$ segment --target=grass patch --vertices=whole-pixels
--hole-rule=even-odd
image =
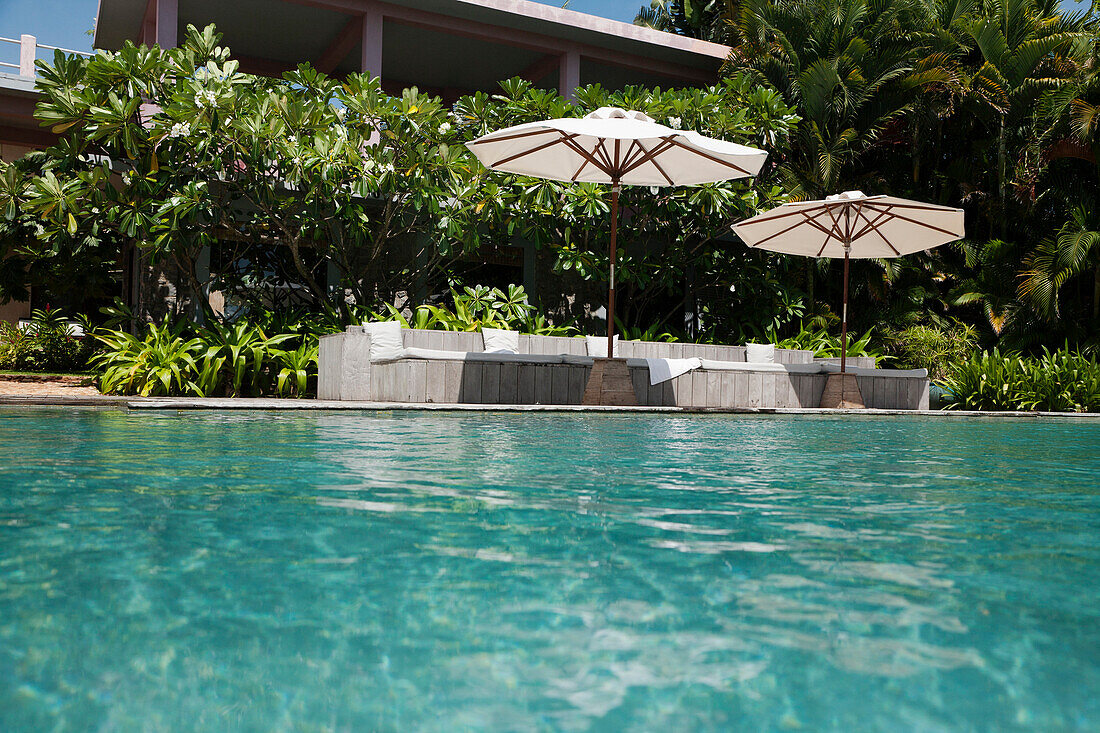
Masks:
[[[90,379],[95,378],[96,374],[92,372],[46,372],[30,371],[0,370],[0,377],[32,377],[45,378],[68,377],[77,377]]]

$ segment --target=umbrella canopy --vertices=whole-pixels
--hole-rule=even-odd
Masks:
[[[796,255],[844,259],[841,372],[845,371],[847,343],[848,259],[893,258],[929,249],[962,238],[964,234],[964,212],[960,209],[882,195],[868,196],[859,191],[850,191],[818,201],[791,202],[734,225],[733,229],[749,247]]]
[[[492,132],[466,145],[487,168],[565,182],[588,182],[648,186],[694,185],[757,175],[767,156],[764,151],[661,125],[643,113],[614,107],[602,107],[582,118],[561,118],[523,124]]]
[[[784,204],[770,211],[734,225],[734,230],[748,246],[783,253],[815,257],[842,258],[893,258],[932,248],[961,238],[964,234],[963,210],[883,195],[868,196],[859,191],[850,191],[819,201],[803,201]]]
[[[768,154],[764,151],[661,125],[641,112],[612,107],[602,107],[582,118],[562,118],[524,124],[498,130],[466,144],[486,168],[558,181],[606,183],[612,185],[610,267],[608,306],[608,357],[613,355],[616,247],[618,215],[618,197],[620,185],[660,186],[693,185],[752,176],[758,173]]]

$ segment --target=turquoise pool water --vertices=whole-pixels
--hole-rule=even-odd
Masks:
[[[366,413],[150,413],[41,410],[0,411],[0,730],[610,730],[1099,730],[1100,719],[1100,422],[731,416]]]

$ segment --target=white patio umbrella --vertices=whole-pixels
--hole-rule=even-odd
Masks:
[[[841,373],[846,369],[849,259],[894,258],[929,249],[962,238],[964,234],[964,211],[960,209],[882,195],[868,196],[860,191],[850,191],[815,201],[791,202],[734,225],[733,229],[749,247],[784,253],[814,257],[844,258]]]
[[[767,156],[764,151],[661,125],[643,113],[614,107],[602,107],[582,118],[559,118],[519,125],[492,132],[466,144],[486,168],[565,182],[590,182],[612,184],[611,215],[610,270],[608,300],[608,357],[613,356],[615,297],[615,272],[617,256],[618,196],[621,185],[658,186],[694,185],[757,175]]]

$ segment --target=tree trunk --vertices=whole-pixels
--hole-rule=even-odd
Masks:
[[[306,285],[313,294],[318,303],[324,302],[326,298],[326,294],[309,271],[301,257],[300,247],[297,240],[289,240],[287,244],[292,254],[292,258],[296,269],[298,273],[303,279]]]
[[[189,293],[191,318],[197,325],[204,325],[209,317],[214,316],[202,283],[198,280],[196,264],[201,248],[197,252],[193,249],[173,252],[173,257],[180,272],[184,275]]]
[[[1094,330],[1100,330],[1100,261],[1094,266],[1094,279],[1093,302],[1092,317]]]
[[[998,218],[998,226],[1000,237],[1004,237],[1007,213],[1006,208],[1006,158],[1005,121],[1003,113],[1000,119],[1000,124],[998,138],[998,186],[1000,206],[1000,215]]]
[[[807,304],[806,313],[812,315],[815,307],[814,282],[814,267],[812,258],[805,258],[804,266],[805,270],[807,299]]]
[[[919,184],[920,174],[921,150],[921,145],[922,139],[920,133],[920,124],[913,126],[912,162],[912,180],[915,186]]]

